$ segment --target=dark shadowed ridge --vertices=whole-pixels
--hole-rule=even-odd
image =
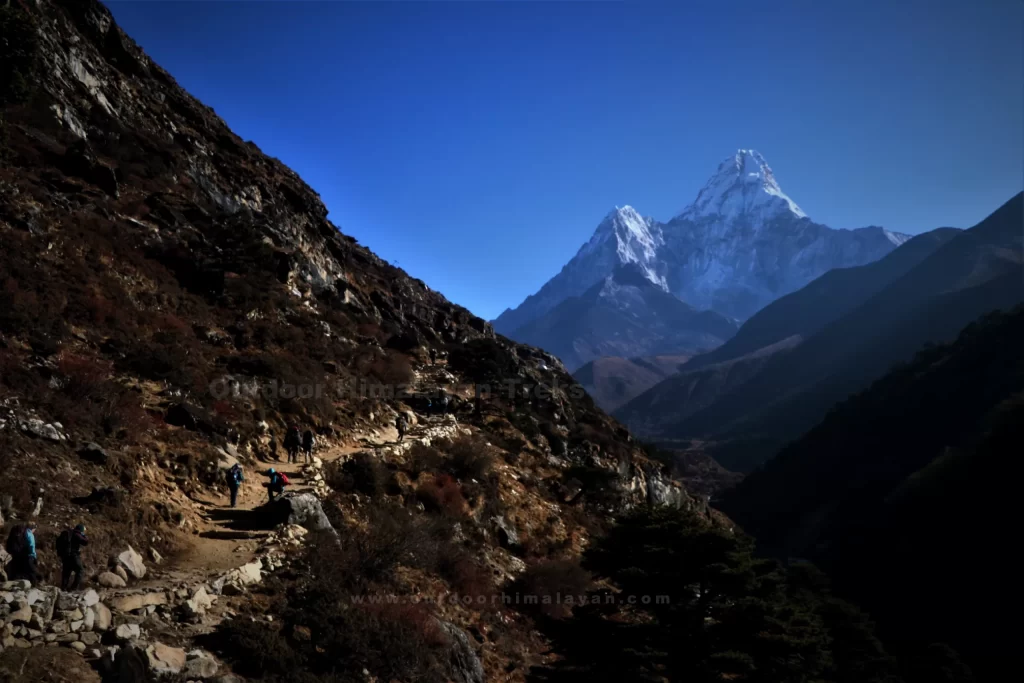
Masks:
[[[999,657],[1010,657],[1009,639],[1001,623],[973,618],[980,606],[998,604],[1001,591],[1011,584],[1014,562],[1002,534],[1016,496],[1005,474],[1020,453],[1024,408],[1024,307],[1018,306],[1009,313],[994,312],[967,326],[952,344],[927,347],[858,394],[836,406],[820,424],[752,474],[722,500],[723,509],[769,549],[780,555],[809,558],[830,571],[843,589],[871,610],[897,638],[907,640],[947,639],[971,657],[978,674],[999,672]]]
[[[756,451],[742,454],[738,460],[722,464],[731,468],[747,469],[770,456],[775,448],[814,425],[831,405],[885,373],[893,364],[908,359],[923,343],[948,341],[965,325],[987,311],[1012,307],[1024,298],[1024,277],[1022,249],[1022,194],[1017,195],[979,224],[948,239],[923,260],[849,312],[824,326],[789,353],[775,355],[752,378],[733,387],[705,408],[674,424],[669,437],[713,436],[748,439],[758,444]],[[629,405],[618,411],[624,415]]]

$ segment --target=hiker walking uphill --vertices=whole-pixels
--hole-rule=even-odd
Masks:
[[[291,463],[297,462],[298,453],[301,445],[301,438],[297,427],[293,425],[288,430],[285,436],[283,444],[288,455],[288,462]]]
[[[263,474],[269,478],[269,482],[264,484],[268,491],[268,503],[273,503],[275,494],[279,495],[282,494],[286,486],[290,484],[287,476],[283,473],[277,472],[273,467]]]
[[[61,589],[67,591],[73,591],[79,588],[84,572],[84,566],[81,556],[81,548],[89,543],[85,533],[86,527],[82,524],[78,524],[72,529],[67,527],[58,537],[56,543],[57,553],[62,562],[62,568]]]
[[[12,557],[7,571],[9,579],[14,580],[20,579],[29,581],[34,585],[39,583],[40,579],[37,563],[36,545],[34,531],[36,525],[35,521],[16,525],[11,530],[6,541],[6,550]]]
[[[236,462],[230,469],[227,474],[227,482],[230,492],[230,508],[236,508],[238,490],[244,480],[244,477],[241,466]]]
[[[398,441],[400,442],[403,440],[408,428],[408,421],[407,417],[403,414],[399,414],[396,420],[396,428],[398,435]]]

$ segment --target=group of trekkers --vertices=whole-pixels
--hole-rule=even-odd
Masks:
[[[283,442],[283,446],[287,454],[288,463],[298,463],[300,450],[304,455],[306,464],[312,462],[312,454],[316,443],[315,434],[308,428],[301,436],[297,426],[293,425],[287,429]],[[272,459],[280,461],[278,454],[278,444],[276,434],[270,433],[269,454]]]
[[[37,547],[35,533],[37,525],[33,520],[26,523],[14,525],[9,532],[6,540],[5,549],[11,558],[5,570],[9,580],[26,580],[36,586],[43,580],[38,568]],[[56,539],[56,553],[62,564],[61,590],[72,591],[79,589],[84,573],[84,565],[81,555],[81,549],[88,544],[85,525],[80,523],[75,526],[64,529]]]
[[[269,481],[262,485],[268,490],[268,502],[273,502],[276,495],[282,494],[287,486],[291,483],[286,474],[272,467],[260,474],[269,477]],[[227,472],[227,482],[230,493],[230,507],[235,508],[237,504],[237,497],[240,486],[245,481],[242,467],[236,462]]]
[[[313,451],[316,444],[315,436],[310,428],[301,434],[297,426],[291,425],[286,432],[283,442],[289,464],[298,464],[300,452],[304,454],[305,463],[313,463]],[[291,483],[286,474],[272,467],[260,474],[268,477],[269,481],[262,485],[268,490],[268,502],[273,502],[275,497],[283,493],[286,487]],[[230,495],[230,505],[233,509],[237,504],[238,491],[245,480],[241,466],[236,462],[229,470],[226,477]],[[276,461],[280,461],[277,450],[277,436],[271,433],[269,444],[270,457]]]

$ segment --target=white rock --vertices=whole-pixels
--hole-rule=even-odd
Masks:
[[[146,569],[142,557],[130,545],[127,550],[121,553],[118,557],[121,566],[123,566],[128,575],[136,579],[143,579],[146,573]]]

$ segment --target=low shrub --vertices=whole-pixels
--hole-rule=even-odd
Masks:
[[[536,596],[536,602],[531,605],[528,601],[519,603],[527,610],[537,609],[546,616],[558,619],[565,618],[571,615],[572,608],[563,601],[556,601],[555,596],[577,596],[584,595],[592,585],[592,577],[580,564],[577,559],[561,560],[541,561],[528,566],[526,571],[518,577],[509,590],[523,597]]]
[[[440,513],[452,518],[460,518],[465,516],[468,510],[468,505],[460,486],[449,474],[441,473],[421,483],[417,489],[417,497],[429,511]]]

